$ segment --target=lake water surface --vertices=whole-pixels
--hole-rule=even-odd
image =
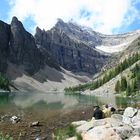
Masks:
[[[46,93],[33,93],[18,92],[14,93],[0,93],[0,108],[12,108],[31,109],[50,109],[48,110],[58,109],[62,110],[63,109],[74,109],[82,107],[90,106],[107,104],[111,104],[116,107],[120,108],[130,106],[137,106],[138,103],[139,105],[140,99],[140,98],[134,98],[126,97],[128,98],[120,97],[115,97],[114,95],[110,95],[102,97],[89,96],[83,95],[77,94],[79,95],[66,95],[63,93],[52,92]]]

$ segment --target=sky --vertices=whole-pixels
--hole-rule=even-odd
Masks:
[[[4,21],[5,22],[10,23],[13,16],[16,16],[24,25],[24,26],[29,32],[34,33],[35,31],[36,26],[40,27],[42,29],[48,30],[53,27],[56,23],[58,18],[60,18],[65,22],[67,22],[71,20],[77,23],[78,24],[90,27],[94,30],[105,34],[116,34],[123,33],[131,31],[138,29],[140,29],[140,0],[0,0],[0,20]]]

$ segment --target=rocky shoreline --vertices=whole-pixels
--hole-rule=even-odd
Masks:
[[[123,115],[118,114],[114,114],[109,118],[107,118],[99,120],[95,120],[93,119],[90,121],[81,120],[81,121],[72,122],[72,125],[76,127],[76,132],[80,134],[82,138],[82,140],[121,140],[140,140],[140,109],[133,108],[131,107],[127,107],[124,112]],[[77,138],[75,137],[71,137],[66,140],[77,140]]]
[[[0,112],[0,132],[4,135],[8,134],[9,135],[15,140],[53,140],[52,135],[59,129],[66,128],[71,122],[76,121],[83,119],[85,120],[89,118],[91,118],[93,109],[91,108],[93,107],[83,107],[85,108],[81,108],[72,110],[69,109],[69,110],[58,111],[60,110],[52,111],[47,111],[47,113],[42,111],[43,110],[31,110],[27,111],[19,109],[20,110],[14,110],[10,111],[2,110]]]

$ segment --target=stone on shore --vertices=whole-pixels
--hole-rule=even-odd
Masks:
[[[123,116],[123,122],[126,124],[132,124],[132,119],[135,115],[136,117],[136,115],[138,111],[137,109],[130,107],[129,107],[125,109]]]
[[[74,126],[79,126],[84,124],[88,122],[84,120],[80,120],[82,121],[78,121],[72,122],[73,127]]]
[[[82,134],[83,140],[121,140],[120,136],[115,132],[113,128],[112,128],[108,125],[102,125],[104,126],[99,126],[95,127],[87,132],[88,133],[83,134],[85,133]]]
[[[139,136],[135,136],[130,139],[131,140],[140,140],[140,137]]]
[[[108,118],[97,120],[92,119],[91,121],[81,121],[73,122],[72,124],[77,127],[76,128],[77,133],[80,133],[83,139],[84,140],[140,140],[140,109],[136,109],[131,107],[127,107],[129,108],[126,108],[123,115],[118,114],[114,114],[109,118]]]
[[[65,140],[77,140],[77,137],[72,137],[67,139]]]

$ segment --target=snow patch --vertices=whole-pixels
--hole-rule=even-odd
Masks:
[[[100,46],[96,46],[96,49],[98,49],[105,52],[109,53],[113,53],[122,51],[126,49],[130,43],[131,42],[125,42],[127,43],[123,43],[118,45],[110,46],[106,46],[102,45]]]

